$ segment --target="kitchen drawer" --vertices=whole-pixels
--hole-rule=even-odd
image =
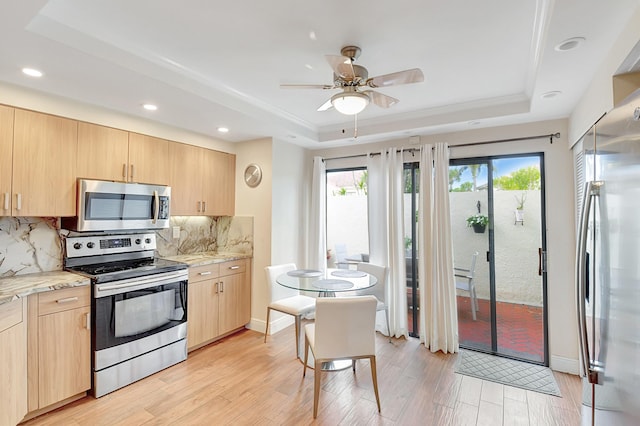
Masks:
[[[38,295],[38,315],[45,315],[91,305],[91,286],[81,286],[83,287],[78,287],[63,289],[40,293]]]
[[[219,264],[206,264],[208,265],[195,266],[189,267],[189,282],[196,282],[209,279],[218,277],[219,273]]]
[[[0,332],[8,329],[19,323],[23,321],[23,299],[18,299],[11,302],[4,304],[0,305]]]
[[[224,276],[241,273],[245,272],[247,267],[248,259],[239,259],[241,260],[231,261],[225,262],[220,264],[219,276]]]

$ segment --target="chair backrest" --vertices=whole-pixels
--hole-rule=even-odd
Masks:
[[[387,269],[386,267],[368,263],[357,263],[357,270],[365,272],[376,277],[377,282],[374,286],[367,289],[360,290],[355,293],[358,295],[374,295],[379,300],[384,303],[386,303],[386,281]]]
[[[335,259],[336,263],[343,262],[345,262],[347,257],[348,257],[346,244],[342,243],[336,243],[335,246]]]
[[[265,267],[268,286],[269,284],[270,301],[280,300],[285,298],[298,295],[299,291],[282,286],[276,282],[276,278],[280,275],[297,269],[296,265],[292,263],[275,265]]]
[[[316,359],[343,358],[366,355],[375,355],[375,323],[377,300],[372,296],[355,296],[351,297],[326,297],[316,299],[314,346],[314,355]]]
[[[477,259],[479,253],[477,251],[473,253],[469,270],[469,276],[471,277],[471,281],[472,280],[474,276],[476,263]]]

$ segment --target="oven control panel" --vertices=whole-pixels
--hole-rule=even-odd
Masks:
[[[126,253],[138,251],[152,250],[156,249],[156,233],[137,233],[135,234],[109,235],[67,237],[65,242],[66,254],[67,258],[109,254]]]

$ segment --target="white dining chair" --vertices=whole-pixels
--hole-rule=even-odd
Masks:
[[[313,418],[317,416],[322,370],[322,363],[340,360],[351,360],[354,374],[356,370],[356,359],[368,359],[370,363],[373,386],[379,413],[381,411],[378,388],[375,349],[375,318],[377,301],[375,296],[363,296],[344,297],[334,298],[319,298],[316,303],[316,312],[315,323],[305,325],[305,342],[303,378],[306,374],[309,348],[315,358],[314,367],[314,401]]]
[[[266,323],[264,341],[266,343],[270,322],[270,314],[272,310],[294,316],[295,322],[296,356],[300,359],[299,346],[301,316],[309,314],[315,310],[316,298],[307,296],[300,295],[299,291],[282,286],[276,282],[276,278],[280,275],[297,269],[295,263],[286,264],[269,266],[265,267],[270,294],[270,302],[267,309]]]
[[[475,284],[474,279],[476,263],[478,255],[478,251],[472,254],[470,269],[467,269],[454,267],[454,273],[456,288],[469,293],[473,320],[476,321],[476,311],[479,311],[479,307],[477,299]]]
[[[355,291],[354,293],[359,296],[366,295],[372,295],[376,297],[377,301],[377,311],[384,311],[389,339],[391,343],[391,336],[388,306],[386,302],[386,285],[387,267],[362,262],[357,264],[357,270],[367,273],[376,277],[377,283],[373,286],[366,289]]]

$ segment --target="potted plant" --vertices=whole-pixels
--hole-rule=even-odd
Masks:
[[[475,233],[484,233],[489,220],[488,216],[479,213],[471,216],[466,219],[467,225],[469,227],[473,227]]]

